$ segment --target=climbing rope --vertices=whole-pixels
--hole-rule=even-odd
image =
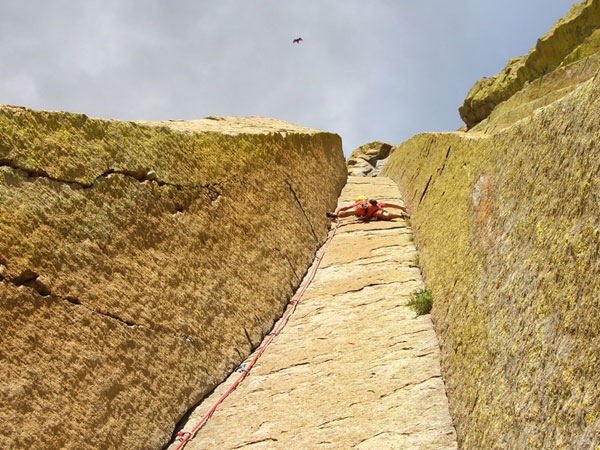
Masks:
[[[236,388],[243,380],[273,340],[286,325],[301,299],[314,278],[317,270],[325,253],[339,226],[339,221],[336,220],[325,242],[321,248],[320,253],[315,258],[315,262],[300,288],[292,299],[287,309],[276,325],[266,338],[258,349],[250,362],[240,367],[240,374],[231,385],[218,399],[190,431],[179,431],[177,437],[180,441],[175,450],[182,450],[188,442],[195,437],[198,432],[204,425],[212,415],[217,408]]]

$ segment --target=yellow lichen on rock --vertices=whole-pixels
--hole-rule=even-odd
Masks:
[[[1,107],[0,116],[0,325],[6,337],[1,340],[0,448],[162,448],[180,417],[238,365],[270,328],[299,283],[330,226],[324,211],[334,208],[347,176],[339,137],[334,134],[282,124],[259,131],[268,119],[244,119],[244,128],[228,133],[225,118],[219,131],[177,130],[167,126],[92,119],[80,114],[34,111],[25,108]]]
[[[600,377],[598,367],[600,315],[598,296],[600,289],[600,244],[597,232],[600,222],[600,165],[598,125],[600,121],[600,79],[597,75],[511,124],[496,125],[493,112],[484,132],[428,133],[415,136],[398,147],[381,174],[397,181],[408,204],[425,281],[436,299],[432,314],[442,349],[443,371],[461,449],[499,448],[596,448],[600,443]]]
[[[510,98],[528,84],[544,77],[559,67],[574,63],[596,52],[600,49],[596,32],[600,26],[598,19],[600,15],[600,4],[595,0],[586,0],[580,3],[575,3],[565,18],[557,22],[550,32],[540,39],[528,55],[512,59],[501,73],[490,78],[481,79],[472,87],[458,111],[469,130],[488,117],[497,106]],[[582,65],[572,67],[571,71],[583,70],[581,76],[588,80],[600,66],[596,57]],[[553,90],[547,86],[544,91],[548,94]],[[564,72],[567,78],[571,78],[570,72]],[[588,66],[593,64],[593,70]]]

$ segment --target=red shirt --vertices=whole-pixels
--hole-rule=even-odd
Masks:
[[[355,203],[353,207],[356,211],[357,215],[362,217],[369,218],[373,217],[374,214],[385,206],[383,202],[378,202],[376,206],[372,204],[367,200],[363,200]]]

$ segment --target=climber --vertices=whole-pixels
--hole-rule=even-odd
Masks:
[[[356,216],[362,219],[370,219],[374,218],[387,221],[399,218],[406,218],[410,217],[406,208],[402,206],[389,203],[378,202],[376,199],[369,199],[365,196],[360,196],[355,199],[355,203],[338,209],[335,213],[327,212],[326,216],[332,219],[341,218],[352,216]],[[401,213],[395,213],[387,211],[383,208],[396,208],[401,210]]]

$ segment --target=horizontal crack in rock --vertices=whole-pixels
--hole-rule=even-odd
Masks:
[[[404,335],[410,335],[425,332],[427,332],[432,331],[428,328],[424,328],[426,329],[422,329],[409,332],[401,333]]]
[[[171,187],[180,190],[192,188],[197,188],[206,189],[209,197],[214,202],[220,195],[220,190],[228,181],[226,180],[219,183],[195,184],[180,184],[172,183],[159,179],[155,171],[150,169],[143,170],[109,169],[96,176],[93,181],[88,183],[79,181],[62,179],[50,176],[45,170],[23,167],[19,166],[12,161],[7,159],[0,159],[0,167],[6,167],[10,168],[14,171],[23,173],[26,178],[44,178],[53,181],[70,185],[75,185],[85,189],[92,188],[95,182],[103,178],[106,178],[112,175],[121,175],[129,177],[141,182],[154,182],[158,185]]]
[[[36,291],[40,296],[45,297],[51,294],[51,291],[48,285],[41,280],[39,274],[29,269],[25,269],[25,270],[15,277],[10,278],[6,278],[2,277],[1,279],[6,281],[18,287],[22,286],[30,288]]]
[[[317,428],[321,429],[331,424],[345,420],[354,417],[352,416],[344,416],[336,418],[335,418],[321,423],[316,426]]]
[[[383,435],[408,436],[411,434],[407,432],[383,431],[382,431],[370,437],[368,437],[359,441],[358,445],[360,445],[371,440]]]
[[[108,317],[118,321],[128,326],[133,327],[143,327],[143,325],[138,324],[133,321],[124,319],[113,313],[107,312],[103,312],[96,310],[92,310],[94,313]]]
[[[298,367],[305,366],[311,364],[308,362],[300,362],[302,363],[293,364],[289,366],[283,367],[273,371],[269,372],[269,374],[275,374],[281,372]]]
[[[442,377],[439,375],[433,375],[424,379],[412,382],[408,382],[392,390],[392,392],[383,394],[379,396],[379,400],[390,396],[404,389],[409,388],[416,387],[425,383],[433,379],[437,379]],[[402,405],[398,405],[399,408]]]
[[[329,264],[323,267],[324,270],[329,269],[340,267],[347,267],[353,265],[363,266],[368,265],[382,265],[387,264],[396,266],[403,263],[410,263],[404,258],[400,258],[400,257],[396,260],[389,258],[384,259],[377,261],[372,261],[376,259],[384,257],[389,255],[380,255],[372,255],[354,259],[348,262],[345,262]]]
[[[248,446],[259,444],[267,442],[278,442],[278,439],[270,437],[262,439],[251,441],[246,441],[237,446],[232,448],[236,449],[241,448]]]
[[[95,314],[115,320],[129,327],[136,327],[148,329],[157,332],[161,331],[138,323],[132,320],[125,319],[113,313],[92,308],[85,304],[78,298],[71,296],[62,296],[51,292],[50,287],[40,280],[40,275],[30,269],[26,269],[22,273],[15,277],[10,278],[0,277],[1,282],[12,284],[16,287],[24,287],[32,290],[42,297],[49,297],[55,300],[63,301],[75,306],[84,308],[93,314]],[[194,339],[187,335],[174,335],[177,339],[182,339],[189,343],[194,343]],[[249,341],[251,340],[247,332],[246,332]]]
[[[408,235],[412,234],[409,227],[401,223],[397,223],[397,225],[392,227],[381,228],[375,229],[365,229],[345,230],[343,229],[344,225],[340,225],[339,229],[338,234],[342,236],[351,235],[360,235],[363,237],[380,237],[387,234],[392,235],[398,235],[398,230],[402,231],[400,235]]]
[[[391,281],[385,282],[371,283],[367,284],[360,288],[352,289],[337,293],[334,296],[360,292],[367,288],[371,288],[375,287],[396,284],[404,284],[412,282],[416,282],[418,280],[410,278],[411,279],[400,281]]]

